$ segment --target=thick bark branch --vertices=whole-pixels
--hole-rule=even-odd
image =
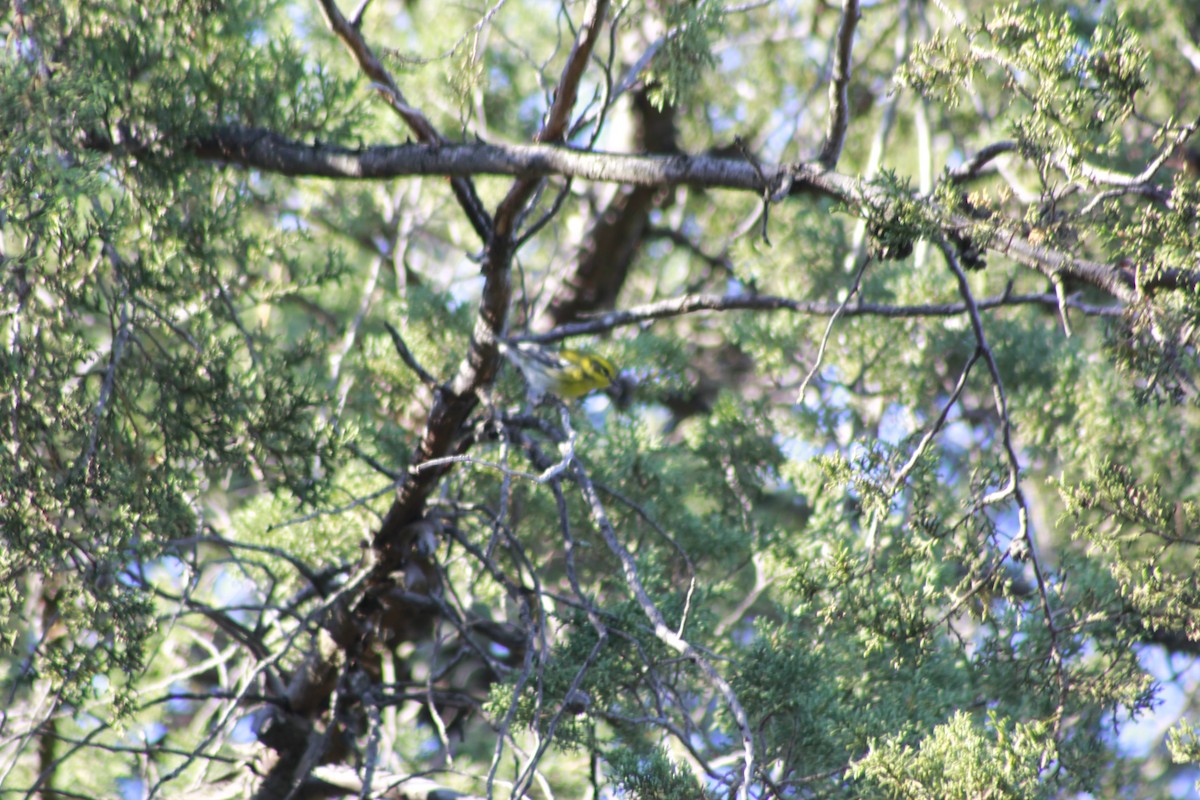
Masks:
[[[450,454],[466,420],[478,403],[476,390],[491,383],[499,368],[498,338],[504,333],[512,296],[511,266],[520,219],[544,175],[522,172],[497,208],[486,241],[482,270],[485,280],[470,348],[453,381],[437,393],[413,465],[406,480],[398,488],[396,498],[373,542],[384,571],[392,570],[408,557],[409,541],[405,533],[423,512],[426,499],[452,464],[446,464],[425,470],[418,467]],[[607,0],[594,0],[589,4],[587,20],[579,32],[545,123],[536,138],[540,141],[558,140],[566,128],[582,74],[600,31],[608,5]]]
[[[372,550],[376,558],[372,571],[375,583],[388,584],[392,572],[406,564],[428,560],[415,540],[427,498],[451,464],[420,469],[459,448],[464,423],[478,403],[477,389],[492,382],[499,367],[497,339],[504,331],[512,296],[511,267],[519,221],[543,176],[531,170],[512,172],[517,178],[489,221],[468,178],[480,171],[457,172],[450,179],[461,204],[485,243],[482,271],[485,279],[470,348],[456,375],[448,384],[435,388],[433,404],[408,475],[398,486],[395,499],[374,538]],[[354,170],[355,154],[333,148],[298,148],[271,135],[253,132],[222,141],[220,135],[197,148],[203,156],[206,144],[214,147],[214,157],[248,162],[261,157],[283,172],[288,163],[307,167]],[[449,148],[421,113],[409,107],[392,80],[331,0],[321,0],[328,22],[356,56],[362,68],[426,145],[422,148],[436,159]],[[554,102],[538,140],[558,140],[567,126],[580,80],[603,21],[608,0],[592,0],[587,21],[570,56]],[[276,747],[280,759],[263,784],[263,790],[292,786],[312,768],[307,757],[314,747],[306,745],[304,761],[296,762],[301,750],[295,746]],[[314,663],[330,675],[336,660],[328,653],[314,654]],[[369,596],[359,595],[355,618],[365,616],[373,604]],[[331,686],[305,679],[305,686],[326,697],[333,690]],[[352,651],[354,641],[342,645]]]
[[[656,156],[587,152],[547,145],[520,145],[466,144],[379,146],[357,149],[316,144],[305,145],[262,130],[225,127],[193,142],[192,151],[199,156],[286,175],[334,178],[380,179],[416,175],[465,176],[475,174],[511,175],[529,179],[554,175],[651,187],[679,184],[763,193],[763,176],[781,190],[770,193],[777,198],[811,193],[838,200],[851,208],[887,204],[883,192],[815,164],[801,162],[772,166],[710,156],[674,155]],[[1138,298],[1132,271],[1104,263],[1074,258],[1063,252],[1032,244],[1014,229],[994,225],[988,241],[979,243],[988,249],[1027,265],[1049,278],[1072,276],[1128,304]],[[1194,275],[1170,273],[1142,285],[1140,289],[1193,287],[1199,283]],[[960,214],[947,214],[943,226],[949,232],[970,235],[981,223]]]
[[[295,142],[265,130],[227,127],[217,129],[195,141],[191,150],[201,158],[217,160],[283,175],[345,179],[385,179],[419,175],[462,176],[482,174],[527,177],[561,176],[650,187],[679,183],[716,188],[762,191],[762,181],[754,167],[744,160],[682,155],[642,156],[583,151],[549,145],[496,145],[480,143],[463,144],[376,146],[355,149],[330,145]],[[803,164],[778,168],[778,179],[790,172],[793,195],[809,190],[836,196],[851,189],[852,180]],[[828,176],[822,185],[811,181],[822,172]]]

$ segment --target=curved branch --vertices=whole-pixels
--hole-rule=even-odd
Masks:
[[[1012,437],[1013,426],[1000,370],[987,339],[980,314],[966,275],[950,245],[944,242],[940,245],[948,266],[954,275],[960,293],[968,307],[972,330],[976,341],[976,355],[981,356],[991,376],[995,409],[1000,422],[1001,440],[1008,467],[1008,485],[987,494],[978,501],[979,507],[1011,499],[1017,504],[1018,530],[1013,539],[1027,550],[1037,584],[1041,607],[1049,638],[1049,655],[1059,683],[1059,706],[1054,715],[1055,740],[1057,741],[1069,692],[1064,658],[1054,617],[1045,570],[1036,551],[1036,543],[1029,525],[1029,505],[1021,481],[1021,466]]]
[[[966,161],[957,167],[948,171],[947,178],[953,183],[961,183],[977,177],[982,169],[999,156],[1016,150],[1018,146],[1017,142],[1010,140],[1003,140],[986,146]]]
[[[749,717],[735,691],[726,678],[722,676],[706,655],[668,626],[661,611],[644,587],[634,558],[620,541],[609,519],[593,483],[581,464],[577,460],[572,463],[573,477],[581,491],[593,522],[599,530],[610,551],[620,561],[625,580],[639,606],[653,627],[654,635],[664,644],[695,664],[722,697],[735,721],[742,741],[742,774],[737,796],[741,800],[747,800],[755,771],[755,745]]]

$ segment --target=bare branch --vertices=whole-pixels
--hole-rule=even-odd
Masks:
[[[393,325],[385,321],[384,325],[392,339],[398,354],[404,362],[421,380],[428,387],[437,387],[438,381],[418,363],[398,331]]]
[[[414,145],[357,149],[301,145],[263,131],[223,127],[192,143],[194,152],[203,157],[267,169],[280,174],[344,178],[386,178],[420,174],[460,176],[472,174],[504,174],[530,177],[556,175],[645,186],[691,185],[762,193],[762,182],[755,168],[741,160],[698,156],[640,156],[584,152],[544,145],[447,144],[437,147]],[[1031,243],[1016,227],[991,224],[985,244],[990,251],[1006,255],[1050,278],[1057,272],[1073,276],[1127,303],[1137,298],[1132,273],[1117,266],[1076,258],[1051,248]],[[788,195],[807,194],[834,198],[856,209],[866,203],[887,203],[881,192],[850,177],[804,163],[760,167],[764,174],[780,185],[788,185]],[[1178,271],[1166,271],[1145,289],[1191,287],[1198,283],[1195,275]],[[947,231],[971,231],[979,221],[949,213],[942,224]],[[514,201],[513,213],[524,205]]]
[[[843,148],[849,122],[849,108],[848,91],[851,75],[851,59],[854,34],[860,15],[858,0],[843,0],[842,14],[837,36],[832,78],[829,89],[829,116],[825,140],[819,158],[820,163],[830,169],[836,164]]]
[[[431,123],[420,111],[409,104],[388,71],[378,59],[363,37],[357,25],[344,17],[334,0],[318,0],[329,27],[343,42],[351,52],[363,72],[391,106],[423,143],[431,145],[440,145],[444,140]],[[455,176],[452,180],[452,186],[461,206],[480,237],[486,239],[490,225],[486,211],[478,197],[473,184],[466,176]]]
[[[572,475],[580,487],[594,523],[601,533],[609,549],[620,561],[626,582],[643,612],[653,627],[655,636],[662,642],[694,663],[723,698],[738,727],[742,742],[743,769],[738,791],[739,800],[750,798],[750,788],[755,772],[755,746],[748,716],[732,687],[707,657],[669,627],[661,611],[642,585],[637,565],[632,556],[620,541],[608,517],[595,487],[581,464],[576,460]]]
[[[113,341],[110,351],[109,362],[93,413],[93,419],[87,446],[76,461],[76,469],[83,472],[90,470],[96,452],[100,429],[107,411],[107,406],[115,386],[118,368],[127,342],[132,333],[130,311],[131,304],[122,296],[116,329],[113,333]]]
[[[360,27],[364,16],[372,0],[359,0],[359,4],[353,11],[349,20],[350,25],[357,29]]]
[[[559,175],[590,180],[654,187],[675,184],[747,190],[762,193],[762,180],[753,167],[742,160],[702,156],[644,156],[582,151],[544,144],[516,145],[447,142],[437,146],[418,144],[356,148],[299,143],[263,129],[218,127],[192,140],[191,150],[200,157],[265,170],[281,175],[352,179],[381,179],[420,175],[457,176],[478,175],[505,175],[529,178]],[[780,167],[762,166],[768,177],[779,183],[785,171],[794,177],[793,195],[808,192],[832,196],[851,189],[853,181],[815,167],[801,164]]]
[[[453,798],[457,800],[484,800],[477,795],[467,795],[438,784],[434,781],[418,775],[401,775],[379,772],[374,775],[374,787],[369,796],[373,797],[402,798],[406,800],[435,800],[439,798]],[[309,782],[305,784],[299,794],[305,797],[336,797],[361,796],[369,787],[354,768],[338,765],[324,765],[313,768]]]
[[[1200,126],[1200,117],[1189,124],[1180,128],[1173,140],[1165,144],[1159,154],[1137,175],[1131,175],[1100,167],[1083,161],[1079,165],[1079,170],[1086,179],[1097,184],[1126,188],[1143,187],[1152,179],[1154,175],[1195,133]],[[1070,172],[1066,159],[1060,155],[1058,162],[1065,171]]]
[[[820,368],[834,324],[843,313],[850,300],[858,294],[861,284],[862,277],[871,259],[864,258],[856,273],[850,290],[831,315],[819,345],[813,364],[803,379],[797,392],[796,403],[802,403],[808,386],[813,377]]]
[[[556,142],[561,140],[568,126],[571,111],[575,105],[580,81],[600,33],[608,6],[608,0],[590,0],[585,15],[585,20],[578,32],[575,43],[562,72],[553,103],[541,130],[534,139],[540,143]]]
[[[816,316],[831,316],[839,313],[844,317],[875,316],[887,318],[914,318],[959,316],[968,313],[969,309],[965,303],[894,305],[861,302],[851,305],[822,301],[804,301],[776,296],[747,294],[727,295],[687,295],[601,315],[589,320],[563,325],[543,334],[515,337],[514,340],[544,343],[553,342],[576,336],[597,334],[658,319],[663,319],[703,312],[721,312],[741,310],[784,310]],[[1059,300],[1054,293],[1028,294],[1006,294],[977,301],[977,308],[984,310],[1023,305],[1038,305],[1058,308]],[[1083,302],[1073,295],[1065,298],[1067,306],[1090,316],[1117,317],[1124,313],[1121,306],[1097,306]]]
[[[938,417],[922,437],[920,441],[908,460],[895,475],[888,495],[894,495],[898,488],[909,476],[932,441],[943,427],[950,411],[961,395],[972,367],[978,360],[981,354],[978,349],[966,363],[950,396],[944,404]]]
[[[1013,542],[1022,542],[1028,553],[1035,574],[1043,616],[1050,639],[1050,654],[1059,683],[1059,703],[1054,722],[1056,737],[1061,728],[1069,689],[1064,660],[1050,603],[1049,591],[1032,532],[1029,527],[1029,515],[1028,504],[1020,480],[1021,467],[1012,436],[1012,425],[1000,371],[985,335],[982,320],[965,274],[951,245],[944,241],[941,246],[948,265],[955,276],[960,292],[969,309],[969,315],[979,354],[983,357],[992,378],[994,401],[1001,425],[1001,436],[1009,472],[1008,484],[980,499],[979,506],[984,506],[1011,498],[1017,503],[1018,530]]]
[[[947,177],[952,183],[960,183],[977,177],[981,170],[997,157],[1016,150],[1017,142],[1010,140],[1005,140],[988,145],[980,150],[972,157],[957,167],[949,171]]]

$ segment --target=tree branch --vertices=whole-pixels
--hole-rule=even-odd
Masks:
[[[748,799],[755,772],[755,745],[748,715],[733,688],[714,666],[709,658],[667,625],[664,616],[644,587],[634,558],[619,540],[595,488],[583,466],[577,460],[573,462],[573,475],[590,510],[590,515],[610,551],[620,562],[626,583],[644,614],[652,625],[655,636],[664,644],[695,664],[722,697],[735,721],[742,741],[742,774],[737,796],[741,800]]]
[[[857,209],[868,203],[887,203],[882,190],[863,185],[853,178],[810,163],[753,166],[742,160],[686,155],[654,156],[588,152],[546,145],[445,144],[435,147],[424,145],[381,146],[359,149],[301,144],[262,130],[224,127],[192,141],[192,150],[199,157],[230,162],[286,175],[338,178],[392,178],[410,175],[441,175],[455,177],[477,174],[512,175],[528,179],[556,175],[643,186],[691,185],[762,193],[760,170],[779,185],[789,184],[789,195],[816,195],[835,199]],[[983,245],[990,251],[1008,256],[1051,278],[1057,273],[1072,276],[1127,303],[1137,299],[1132,272],[1118,266],[1082,259],[1029,242],[1015,227],[994,226]],[[1200,285],[1196,275],[1172,270],[1150,283],[1143,283],[1140,289],[1194,287]],[[957,214],[947,214],[943,228],[962,236],[980,225],[979,221]]]
[[[785,310],[816,316],[829,316],[837,313],[842,304],[825,301],[803,301],[777,296],[747,295],[687,295],[605,314],[583,321],[562,325],[542,334],[519,337],[520,341],[553,342],[576,336],[596,334],[649,321],[702,312],[720,312],[740,310]],[[965,303],[894,305],[862,302],[846,306],[839,315],[843,317],[874,316],[893,318],[949,317],[968,313],[969,309]],[[977,301],[977,307],[982,310],[1029,304],[1058,308],[1059,300],[1055,293],[1031,294],[1005,294]],[[1115,317],[1124,313],[1121,306],[1098,306],[1084,303],[1074,296],[1065,297],[1067,306],[1092,316]]]
[[[1016,142],[1011,140],[1004,140],[989,145],[981,149],[973,156],[957,167],[949,171],[947,177],[952,183],[960,183],[975,178],[986,165],[1001,155],[1016,150],[1018,146]]]
[[[417,144],[355,148],[297,142],[263,129],[219,126],[191,141],[191,151],[201,158],[226,162],[283,175],[343,179],[385,179],[421,175],[455,177],[482,174],[537,178],[558,175],[596,181],[655,187],[679,183],[705,187],[750,190],[761,194],[762,182],[754,168],[743,160],[701,156],[642,156],[586,151],[544,144],[524,144],[446,143],[436,146]],[[779,180],[784,170],[794,173],[793,195],[810,191],[837,197],[851,188],[851,180],[814,166],[800,164],[777,168],[767,176]]]
[[[436,146],[445,141],[431,123],[420,111],[409,104],[389,72],[377,58],[362,36],[357,24],[361,12],[355,12],[357,22],[353,23],[345,19],[334,0],[318,0],[330,28],[349,49],[363,72],[391,106],[423,143]],[[486,240],[490,226],[487,214],[476,192],[473,184],[467,176],[461,175],[453,178],[451,182],[456,196],[468,219],[480,237]]]
[[[1034,537],[1029,525],[1029,506],[1021,482],[1021,467],[1012,435],[1013,427],[1000,371],[984,332],[982,318],[965,274],[950,243],[942,242],[941,247],[947,263],[954,275],[960,292],[969,309],[969,316],[977,347],[976,355],[981,355],[992,379],[994,403],[1001,428],[1001,439],[1009,472],[1007,485],[986,495],[977,502],[980,507],[1012,498],[1017,506],[1018,529],[1013,542],[1020,541],[1027,550],[1036,580],[1041,607],[1049,638],[1049,654],[1059,682],[1059,706],[1054,716],[1055,741],[1062,726],[1069,689],[1065,663],[1049,595],[1049,589],[1044,570],[1036,550]]]
[[[829,89],[830,108],[825,141],[819,157],[819,162],[830,169],[836,164],[841,153],[848,128],[849,113],[848,89],[851,76],[851,59],[854,34],[860,15],[858,0],[843,0],[842,15],[838,31],[832,78]]]
[[[572,50],[563,69],[553,102],[542,128],[534,139],[540,143],[558,142],[563,139],[578,93],[578,87],[599,35],[609,4],[608,0],[590,0],[585,16],[586,20],[580,28]]]
[[[497,208],[487,234],[481,271],[485,279],[469,350],[452,382],[436,395],[410,471],[397,492],[397,496],[375,538],[374,546],[383,556],[382,569],[394,569],[397,559],[407,558],[408,545],[403,532],[418,518],[429,494],[451,465],[444,464],[432,469],[420,469],[424,463],[448,456],[465,420],[478,403],[476,389],[492,383],[501,362],[496,340],[503,334],[512,297],[511,267],[521,218],[543,175],[522,171]],[[591,53],[608,5],[606,0],[596,0],[589,6],[588,21],[580,30],[547,119],[536,139],[540,141],[558,139],[566,127],[583,69]]]

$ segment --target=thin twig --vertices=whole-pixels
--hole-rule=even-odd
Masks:
[[[76,469],[82,474],[89,472],[96,452],[100,429],[107,410],[107,406],[115,386],[118,368],[127,342],[132,333],[130,304],[125,295],[124,280],[120,279],[123,287],[120,303],[119,319],[113,334],[108,363],[101,388],[92,415],[92,423],[87,446],[81,453],[76,463]]]
[[[1129,175],[1083,162],[1078,165],[1082,175],[1093,183],[1128,188],[1137,187],[1147,184],[1168,159],[1195,134],[1200,125],[1200,116],[1192,122],[1180,128],[1173,140],[1165,144],[1161,152],[1137,175]],[[1066,159],[1060,157],[1059,162],[1065,168]]]
[[[937,435],[944,425],[950,410],[957,401],[963,390],[972,367],[982,355],[978,347],[965,365],[951,394],[943,406],[939,415],[932,426],[927,430],[908,460],[897,473],[893,481],[890,494],[894,494],[897,488],[905,481],[920,459],[931,442]]]
[[[834,311],[829,319],[812,366],[802,381],[796,397],[796,403],[802,403],[808,386],[813,377],[820,368],[834,324],[844,312],[848,303],[858,292],[861,284],[861,279],[871,258],[863,258],[855,277],[851,288],[847,295]]]
[[[594,523],[601,533],[609,549],[620,561],[626,582],[643,612],[652,625],[656,638],[695,664],[723,698],[737,725],[742,741],[742,774],[737,793],[739,800],[747,800],[750,796],[750,788],[755,770],[755,749],[749,718],[732,686],[717,670],[709,658],[685,639],[677,635],[667,624],[661,611],[648,594],[641,581],[638,567],[632,556],[620,541],[608,517],[595,487],[583,466],[575,460],[573,472],[574,479],[581,489]]]
[[[907,461],[895,475],[885,495],[889,503],[917,465],[931,442],[942,430],[950,410],[958,400],[965,386],[972,367],[978,361],[982,354],[978,347],[964,367],[954,388],[933,425],[927,430]],[[887,513],[886,509],[872,515],[872,520],[867,534],[868,568],[874,568],[879,527]]]
[[[366,317],[374,300],[378,279],[384,260],[383,256],[375,256],[371,261],[362,289],[359,306],[346,330],[341,342],[330,356],[330,379],[333,385],[333,393],[336,399],[335,418],[340,417],[352,382],[341,380],[341,366],[345,357],[353,348],[363,321]],[[394,334],[394,340],[399,334]]]
[[[1011,497],[1017,503],[1018,531],[1013,540],[1023,540],[1028,551],[1036,580],[1041,607],[1049,637],[1050,655],[1059,684],[1059,704],[1054,721],[1055,740],[1060,733],[1069,689],[1065,665],[1050,602],[1048,587],[1029,522],[1028,504],[1020,480],[1020,464],[1012,436],[1012,424],[999,368],[985,336],[982,320],[975,303],[966,275],[958,261],[952,245],[945,240],[940,245],[948,265],[955,276],[960,292],[969,309],[969,314],[977,346],[985,361],[992,379],[994,400],[1001,427],[1001,436],[1009,473],[1007,485],[983,497],[979,502],[980,507]]]

